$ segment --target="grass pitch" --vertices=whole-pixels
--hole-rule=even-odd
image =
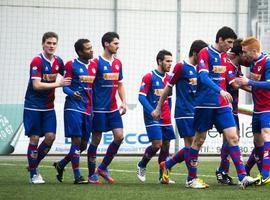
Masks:
[[[26,168],[27,163],[25,159],[16,159],[16,156],[11,159],[0,159],[0,199],[6,200],[13,199],[57,200],[85,200],[83,199],[92,200],[138,200],[152,200],[164,199],[171,200],[178,199],[191,200],[208,199],[206,200],[217,199],[235,199],[239,200],[244,199],[270,199],[270,194],[269,192],[270,186],[253,187],[249,187],[245,190],[241,190],[238,186],[226,186],[216,183],[215,170],[218,165],[218,161],[199,161],[199,177],[209,184],[211,188],[205,189],[193,189],[185,188],[185,181],[187,172],[183,163],[174,167],[171,174],[171,179],[176,181],[176,184],[168,185],[162,185],[158,183],[158,167],[156,159],[151,161],[147,167],[146,182],[141,184],[137,179],[136,174],[136,168],[137,158],[125,159],[116,158],[112,163],[109,169],[116,183],[112,185],[105,183],[101,185],[74,185],[72,171],[70,164],[66,169],[63,183],[58,183],[55,178],[56,173],[52,164],[56,157],[47,157],[40,165],[40,171],[46,183],[42,185],[32,185],[28,183],[28,175]],[[81,163],[81,172],[84,177],[87,177],[88,169],[87,171],[85,159]],[[231,163],[231,170],[230,174],[234,177],[234,181],[238,183],[234,167]],[[258,172],[254,169],[253,177]]]

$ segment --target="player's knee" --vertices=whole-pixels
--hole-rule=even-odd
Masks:
[[[229,144],[231,145],[229,146],[234,146],[238,145],[239,139],[238,135],[233,135],[235,136],[232,136],[227,139]]]
[[[123,142],[124,138],[123,136],[118,136],[120,137],[115,137],[114,140],[115,143],[120,144]]]
[[[198,137],[200,138],[196,138],[194,142],[197,147],[200,148],[203,144],[205,140],[205,138],[203,137]]]
[[[45,137],[45,141],[48,145],[52,145],[55,139],[55,134],[47,134]]]

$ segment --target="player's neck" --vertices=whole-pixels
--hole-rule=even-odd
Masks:
[[[194,56],[190,56],[192,57],[189,57],[189,63],[195,66],[196,64],[196,62]]]
[[[217,52],[220,52],[221,54],[222,50],[222,49],[218,43],[215,43],[214,46],[215,49],[219,51]]]
[[[158,66],[156,70],[161,74],[165,74],[165,72],[163,71],[161,66]]]
[[[110,53],[106,51],[104,51],[102,55],[106,60],[111,61],[113,60],[113,54]]]
[[[45,52],[43,52],[43,54],[45,57],[47,59],[51,61],[52,61],[54,57],[53,54],[48,54]]]

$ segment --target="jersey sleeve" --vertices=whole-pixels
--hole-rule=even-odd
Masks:
[[[119,75],[119,80],[117,81],[122,82],[123,80],[123,75],[122,68],[122,64],[119,60],[120,64],[120,68]]]
[[[236,76],[236,72],[235,69],[233,65],[227,62],[226,65],[226,79],[229,84],[233,83],[237,75]]]
[[[171,74],[170,81],[169,79],[168,85],[171,87],[173,87],[177,82],[180,78],[182,73],[183,64],[181,63],[177,63],[174,68]]]
[[[208,59],[209,60],[208,50],[209,49],[205,48],[201,50],[198,55],[198,70],[197,70],[199,74],[202,70],[203,71],[209,72],[209,63]]]
[[[35,57],[32,61],[30,65],[30,73],[31,79],[42,79],[42,62],[40,57]]]
[[[68,61],[65,65],[64,67],[65,71],[64,77],[66,78],[67,77],[73,78],[72,62],[73,61]]]
[[[270,61],[268,58],[265,64],[265,79],[268,83],[270,80]]]
[[[147,96],[149,89],[150,91],[151,85],[151,74],[149,74],[151,73],[147,74],[143,77],[140,88],[139,94],[143,94],[141,95]]]
[[[59,57],[57,57],[59,61],[59,75],[60,73],[63,77],[65,70],[65,68],[63,60]]]

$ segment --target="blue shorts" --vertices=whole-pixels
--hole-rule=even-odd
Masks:
[[[152,126],[146,127],[147,134],[150,142],[154,140],[159,140],[168,141],[176,138],[175,137],[173,126],[170,125],[166,126],[162,126],[156,125],[158,126]]]
[[[231,127],[236,127],[236,124],[231,109],[228,107],[224,107],[222,108],[197,108],[195,109],[194,126],[195,130],[199,132],[204,132],[209,130],[212,129],[213,125],[215,125],[219,130],[223,132],[224,129]]]
[[[56,121],[56,117],[55,110],[45,111],[37,111],[24,109],[23,117],[23,121],[25,130],[25,135],[29,137],[33,135],[40,136],[38,137],[43,137],[45,134],[50,132],[52,133],[56,133],[56,128],[57,124]]]
[[[123,128],[123,124],[121,116],[119,110],[117,110],[117,111],[109,113],[99,113],[95,112],[93,116],[93,131],[96,132],[105,132],[118,128]]]
[[[65,110],[64,113],[64,123],[65,133],[65,137],[80,137],[87,141],[89,140],[92,129],[92,115],[87,115],[83,113],[78,112],[69,110]]]
[[[193,137],[195,135],[194,122],[194,118],[179,118],[181,119],[177,118],[179,119],[175,119],[177,128],[180,136],[182,138],[189,137]]]
[[[266,128],[270,128],[270,112],[266,112],[262,113],[253,113],[252,122],[252,129],[253,133],[261,133],[261,129]]]
[[[233,115],[236,125],[237,130],[240,131],[240,127],[238,114],[234,114],[233,112]],[[220,128],[216,126],[218,125],[215,125],[218,132],[221,134],[223,133],[223,130]]]

